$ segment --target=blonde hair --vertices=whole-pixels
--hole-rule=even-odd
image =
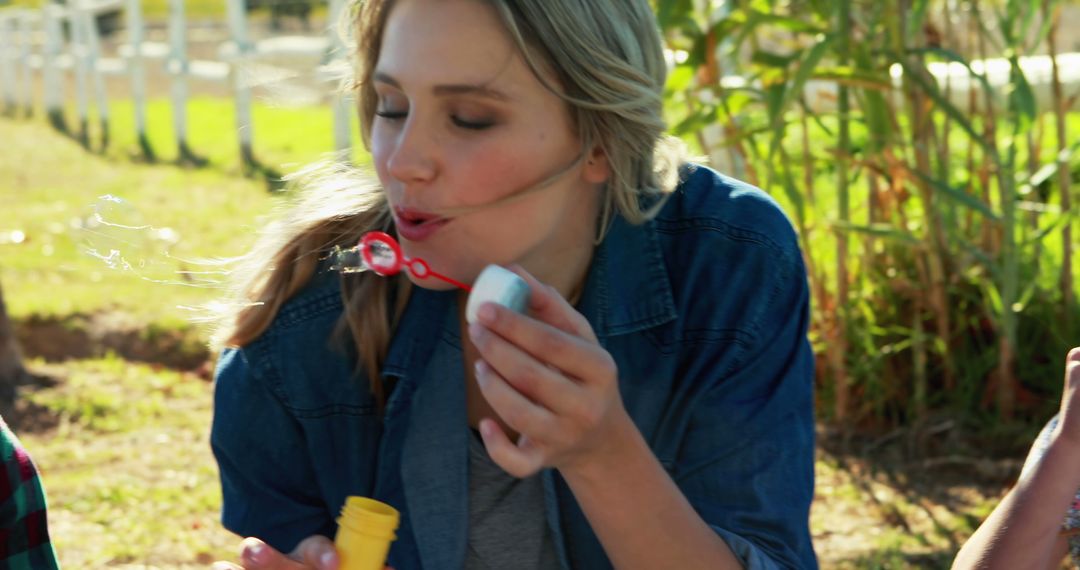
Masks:
[[[581,141],[598,146],[611,167],[600,228],[601,236],[613,211],[635,224],[652,217],[662,204],[661,197],[675,188],[685,149],[676,138],[666,136],[662,112],[662,94],[666,73],[661,37],[647,0],[490,0],[536,77],[566,102]],[[378,185],[345,165],[303,173],[298,179],[303,190],[301,200],[264,236],[238,272],[241,301],[223,323],[216,339],[225,345],[242,346],[257,338],[269,326],[283,303],[309,281],[320,259],[334,245],[351,246],[368,230],[391,230],[392,222],[385,196]],[[385,402],[386,392],[381,376],[381,366],[410,290],[406,277],[388,279],[366,272],[341,275],[346,324],[379,405]],[[380,54],[384,27],[395,0],[358,0],[346,13],[356,37],[357,68],[353,88],[357,90],[363,142],[370,149],[371,126],[378,102],[371,79]]]

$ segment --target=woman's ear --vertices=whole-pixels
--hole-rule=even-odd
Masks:
[[[585,180],[590,183],[595,184],[601,184],[607,182],[611,175],[611,167],[606,154],[600,145],[593,147],[586,159],[583,174]]]

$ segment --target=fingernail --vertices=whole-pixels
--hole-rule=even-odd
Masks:
[[[266,549],[264,544],[260,542],[253,541],[246,543],[244,550],[244,557],[248,560],[255,563],[260,563],[264,562],[263,558],[264,558]]]
[[[494,306],[490,303],[485,303],[480,306],[477,315],[479,320],[486,324],[490,324],[494,322],[496,313]]]
[[[474,364],[474,369],[477,380],[479,380],[484,373],[486,369],[486,365],[483,361],[478,359]]]
[[[320,556],[320,566],[325,570],[329,570],[334,568],[333,564],[335,560],[335,556],[333,552],[328,551],[324,553]]]

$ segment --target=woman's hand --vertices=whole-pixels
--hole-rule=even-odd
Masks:
[[[493,303],[486,303],[479,308],[477,322],[469,326],[469,334],[478,352],[475,375],[482,394],[506,425],[520,434],[518,442],[512,442],[500,425],[491,418],[481,420],[479,429],[491,458],[507,472],[517,477],[526,477],[545,467],[555,467],[563,471],[583,467],[605,454],[614,455],[626,429],[635,429],[624,408],[619,394],[617,369],[612,357],[599,343],[587,320],[549,286],[542,284],[521,268],[514,268],[530,285],[530,316],[521,315]]]
[[[1058,424],[1055,433],[1055,439],[1080,453],[1080,347],[1071,350],[1068,354],[1065,364],[1065,377]]]
[[[333,542],[325,536],[315,535],[301,541],[291,554],[286,555],[274,549],[259,539],[251,537],[244,539],[241,544],[240,558],[242,567],[226,562],[216,562],[213,566],[213,570],[291,570],[337,570],[339,566],[339,559]]]

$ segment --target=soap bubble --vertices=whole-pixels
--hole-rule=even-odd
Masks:
[[[169,251],[182,240],[182,235],[174,229],[167,227],[156,227],[146,222],[139,210],[123,198],[113,195],[103,195],[88,206],[84,214],[71,222],[74,236],[84,253],[99,260],[109,269],[134,275],[138,278],[155,283],[199,287],[219,287],[226,272],[221,268],[222,262],[211,260],[187,260],[172,256]]]

